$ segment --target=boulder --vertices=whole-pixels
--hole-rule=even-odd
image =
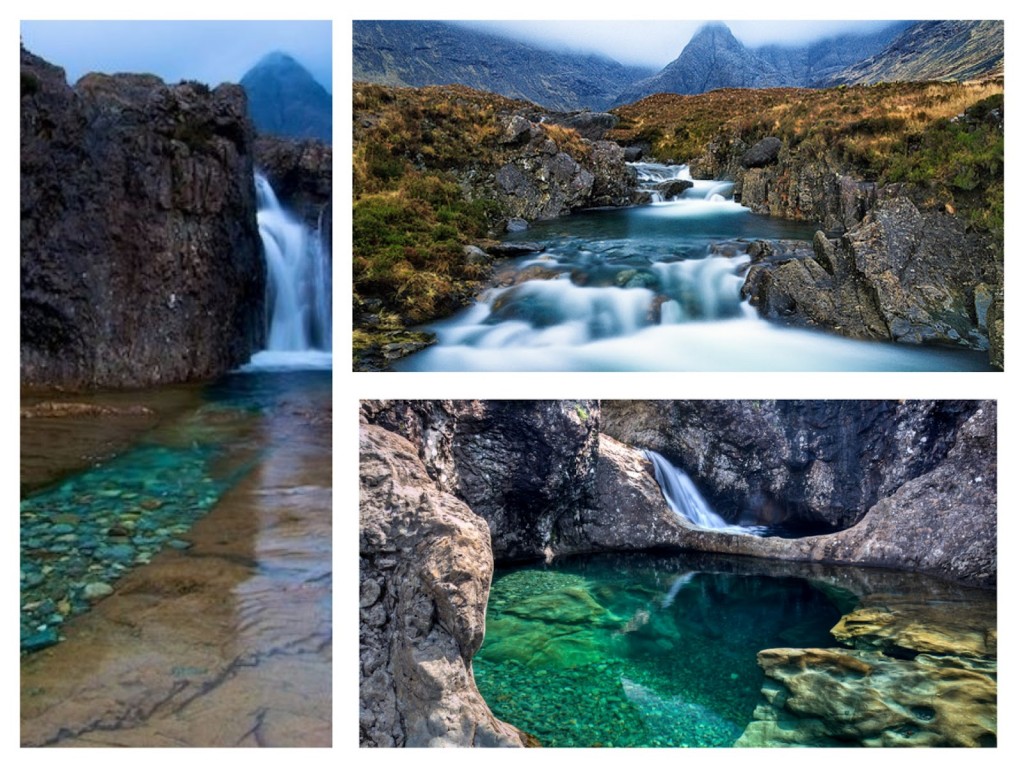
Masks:
[[[820,233],[815,237],[813,261],[806,258],[784,263],[757,264],[749,271],[742,291],[764,317],[786,323],[822,328],[855,338],[892,340],[905,343],[952,345],[986,351],[990,346],[987,310],[990,305],[991,285],[1002,285],[1002,263],[954,218],[937,212],[921,213],[910,199],[899,196],[882,200],[864,220],[838,240],[829,240]]]
[[[761,168],[773,163],[777,160],[783,142],[778,137],[766,137],[755,144],[744,153],[741,159],[741,165],[745,168]]]
[[[671,200],[694,186],[692,181],[681,179],[671,179],[657,184],[655,188],[664,200]]]

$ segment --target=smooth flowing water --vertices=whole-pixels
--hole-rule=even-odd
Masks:
[[[489,602],[485,641],[473,662],[477,686],[496,715],[537,737],[545,747],[731,746],[745,728],[759,700],[763,677],[756,660],[758,650],[775,647],[827,647],[835,643],[828,632],[842,613],[827,593],[804,579],[734,574],[709,570],[706,557],[699,566],[684,556],[669,557],[638,554],[565,558],[551,566],[535,565],[496,570]]]
[[[783,327],[758,318],[754,309],[739,298],[749,260],[741,242],[754,239],[812,239],[813,226],[756,215],[732,200],[729,183],[698,181],[675,199],[630,208],[593,211],[532,225],[528,231],[508,236],[509,243],[533,242],[543,250],[517,258],[493,287],[465,312],[428,328],[437,334],[438,343],[395,364],[397,370],[583,370],[587,371],[934,370],[988,370],[984,354],[849,340],[831,334]],[[690,180],[686,166],[637,165],[640,182],[652,190],[668,179]],[[740,246],[710,247],[725,241],[740,241]]]
[[[275,353],[317,350],[329,352],[331,348],[331,268],[329,256],[323,247],[321,234],[313,231],[281,206],[273,189],[265,177],[256,174],[258,210],[257,218],[267,266],[268,282],[267,323],[267,351]]]

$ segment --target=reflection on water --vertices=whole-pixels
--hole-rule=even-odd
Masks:
[[[530,566],[496,572],[488,608],[485,642],[473,663],[479,689],[497,716],[538,737],[544,746],[729,746],[740,736],[759,700],[762,676],[756,662],[757,651],[771,646],[808,647],[833,643],[828,631],[841,612],[827,595],[804,580],[692,570],[687,559],[639,555],[567,558],[550,567]]]
[[[62,576],[56,569],[59,557],[42,558],[39,573],[58,614],[75,596],[78,582],[108,585],[92,588],[86,599],[93,607],[78,617],[70,610],[59,630],[66,640],[25,657],[22,663],[22,742],[27,745],[253,746],[262,745],[316,746],[330,744],[331,584],[330,371],[231,375],[204,389],[200,406],[166,419],[145,434],[144,442],[105,466],[66,479],[61,485],[25,499],[31,508],[44,508],[39,499],[62,493],[78,508],[78,519],[65,522],[80,539],[63,542],[77,551],[78,565]],[[91,552],[80,547],[87,520],[108,516],[90,535],[99,540]],[[143,550],[163,527],[169,537],[156,543],[159,554]],[[160,455],[170,468],[164,474],[146,458]],[[87,508],[82,496],[107,504],[109,508]],[[153,529],[152,515],[163,515],[167,522]]]

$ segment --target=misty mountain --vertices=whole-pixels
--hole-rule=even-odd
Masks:
[[[605,109],[634,81],[651,73],[650,69],[625,66],[605,56],[552,51],[451,23],[427,21],[353,21],[353,80],[390,85],[420,86],[456,83],[514,98],[525,99],[553,110]]]
[[[880,52],[854,65],[843,69],[824,81],[823,85],[854,84],[866,84],[885,81],[944,80],[967,80],[1002,73],[1004,57],[1004,34],[1002,20],[984,21],[928,21],[917,23],[907,29]]]
[[[720,88],[761,88],[786,86],[809,87],[832,75],[839,70],[869,57],[880,51],[908,26],[909,22],[896,22],[879,32],[837,36],[802,46],[768,45],[753,49],[748,48],[735,38],[728,26],[720,22],[711,22],[701,27],[683,49],[679,57],[654,76],[637,82],[618,96],[615,103],[629,103],[658,92],[696,94]]]
[[[755,49],[756,54],[769,61],[787,80],[786,85],[814,86],[826,80],[840,70],[865,59],[882,50],[913,23],[909,21],[895,22],[876,32],[864,33],[851,33],[819,40],[804,46],[765,45]]]
[[[301,64],[287,54],[275,52],[264,57],[243,76],[240,83],[247,93],[250,116],[259,132],[274,135],[302,138],[315,138],[330,143],[332,138],[332,97]]]

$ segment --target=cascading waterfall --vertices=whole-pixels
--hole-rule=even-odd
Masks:
[[[323,213],[318,220],[318,231],[314,232],[282,207],[269,181],[263,175],[255,174],[258,207],[257,218],[268,274],[267,321],[267,345],[265,351],[255,355],[250,367],[322,367],[330,365],[332,337],[331,326],[331,268],[329,254],[322,244]]]
[[[757,535],[764,532],[764,528],[732,525],[728,523],[712,509],[686,473],[673,465],[663,456],[652,450],[645,450],[644,454],[654,465],[656,479],[669,506],[676,514],[697,527],[710,530],[715,530],[732,533]]]
[[[763,319],[740,292],[752,261],[746,250],[752,240],[812,240],[815,226],[756,215],[733,199],[733,182],[692,179],[687,166],[635,163],[638,187],[652,194],[653,204],[579,213],[557,220],[533,222],[527,231],[507,235],[507,242],[521,247],[524,255],[500,263],[500,278],[465,311],[428,327],[438,342],[393,364],[396,370],[452,371],[475,370],[675,370],[986,370],[984,355],[853,340],[820,331],[786,326]]]

